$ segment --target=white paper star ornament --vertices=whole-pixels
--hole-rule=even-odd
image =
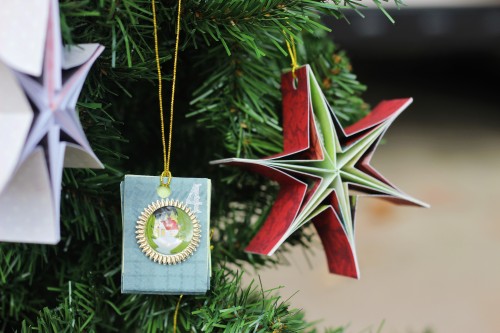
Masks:
[[[33,114],[29,102],[23,92],[11,70],[0,61],[0,166],[0,193],[2,192],[14,172],[19,160],[27,136],[33,119]]]
[[[87,75],[92,65],[104,48],[98,44],[84,44],[63,48],[60,29],[58,1],[53,0],[49,2],[49,13],[42,76],[35,77],[22,73],[17,73],[17,78],[34,107],[35,117],[17,165],[17,170],[6,189],[0,195],[0,241],[30,242],[55,244],[60,240],[59,225],[59,213],[62,171],[63,167],[76,167],[103,168],[102,164],[92,150],[83,130],[75,109],[77,101]],[[36,211],[38,227],[42,223],[46,232],[33,237],[28,231],[34,222],[33,217],[26,213],[27,208],[31,211]],[[20,210],[16,208],[15,201],[31,202],[31,206]],[[32,178],[36,174],[37,180],[31,191],[24,177]],[[50,205],[45,204],[46,199],[50,197]],[[14,224],[18,227],[9,229],[8,226]],[[44,201],[43,207],[38,203]]]
[[[46,30],[49,13],[49,1],[43,0],[0,0],[0,59],[12,69],[35,76],[40,76],[42,72],[42,67]]]

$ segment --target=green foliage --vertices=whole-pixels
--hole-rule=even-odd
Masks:
[[[96,315],[102,306],[107,307],[107,304],[103,302],[89,285],[69,281],[66,288],[50,288],[51,291],[58,292],[61,296],[60,302],[58,306],[51,309],[44,307],[38,314],[35,324],[28,324],[25,319],[22,323],[21,332],[51,332],[55,333],[64,332],[96,332],[95,328],[97,323],[104,320],[106,318]],[[102,328],[110,328],[109,323],[102,322]]]
[[[284,40],[292,35],[299,51],[299,64],[310,63],[339,118],[346,124],[358,118],[368,110],[359,95],[366,88],[358,82],[344,53],[335,47],[320,20],[321,14],[343,18],[342,10],[359,8],[360,0],[336,0],[329,2],[308,0],[214,1],[184,0],[172,161],[174,176],[200,176],[212,178],[215,186],[212,220],[214,237],[212,290],[203,296],[186,296],[180,304],[179,321],[180,332],[283,332],[314,331],[298,311],[291,309],[272,290],[264,291],[257,284],[241,287],[241,275],[222,265],[227,262],[237,266],[247,262],[256,268],[277,263],[275,258],[247,254],[242,251],[263,221],[272,204],[276,188],[258,176],[235,169],[208,167],[208,160],[234,156],[259,157],[279,152],[282,147],[280,75],[290,64]],[[64,171],[61,208],[62,240],[57,246],[0,243],[0,332],[171,332],[173,314],[178,298],[174,296],[124,295],[120,293],[121,234],[119,183],[125,173],[158,174],[162,168],[150,1],[134,0],[66,0],[61,3],[61,23],[65,43],[98,42],[107,48],[92,69],[79,99],[78,110],[84,128],[94,150],[106,167],[102,170],[68,169]],[[164,82],[170,82],[176,11],[176,1],[158,3],[160,50]],[[288,246],[309,246],[311,230],[301,229],[287,241]],[[330,332],[343,332],[342,327]]]
[[[222,267],[215,272],[212,282],[212,289],[204,296],[185,296],[181,299],[177,321],[179,332],[260,332],[295,332],[304,331],[309,325],[304,322],[302,314],[295,310],[290,311],[289,306],[276,295],[273,290],[264,290],[253,283],[243,289],[241,285],[241,273],[233,273]],[[123,309],[121,314],[130,328],[137,326],[141,332],[173,332],[173,314],[178,301],[178,297],[134,295],[130,297],[119,307]]]

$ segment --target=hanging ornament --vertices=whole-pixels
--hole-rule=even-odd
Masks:
[[[209,289],[211,268],[209,244],[209,227],[211,180],[204,178],[190,178],[172,177],[170,170],[171,145],[172,141],[174,102],[181,13],[181,1],[178,2],[178,9],[174,63],[168,132],[168,141],[165,132],[162,96],[162,84],[157,29],[155,2],[152,0],[152,5],[156,62],[158,75],[160,123],[162,139],[164,169],[160,176],[126,175],[121,185],[123,233],[122,293],[174,294],[203,294]]]
[[[293,232],[308,222],[313,223],[322,241],[327,257],[330,273],[359,278],[359,273],[354,244],[354,211],[358,192],[364,195],[377,196],[394,202],[420,206],[427,205],[412,198],[398,189],[370,166],[370,160],[381,138],[394,119],[411,103],[411,98],[380,102],[365,118],[346,128],[342,128],[321,90],[310,67],[306,65],[299,68],[294,64],[292,71],[284,74],[282,78],[284,148],[282,153],[257,160],[238,158],[218,160],[210,163],[240,166],[278,182],[280,189],[275,202],[264,224],[246,248],[248,252],[268,255],[272,255]]]
[[[0,241],[56,244],[60,238],[59,213],[62,171],[63,167],[77,167],[102,168],[103,166],[93,152],[83,130],[75,109],[77,100],[87,75],[92,65],[104,48],[98,44],[81,44],[63,48],[60,27],[58,1],[52,0],[48,2],[48,13],[42,75],[38,77],[32,75],[37,72],[36,65],[26,67],[27,74],[20,72],[14,72],[22,88],[33,106],[34,119],[27,137],[25,124],[28,118],[25,103],[19,98],[18,107],[13,104],[0,107],[1,114],[10,115],[9,124],[1,124],[8,129],[1,136],[15,137],[15,145],[11,148],[1,152],[2,161],[6,161],[7,167],[0,172]],[[31,215],[26,213],[26,206],[37,213],[36,224]],[[16,123],[20,121],[20,116],[24,119],[19,133],[11,134],[17,130]],[[19,147],[19,141],[24,137],[23,147]],[[22,70],[24,66],[15,66]]]
[[[45,44],[47,29],[47,25],[49,14],[49,1],[27,0],[22,1],[12,0],[3,0],[0,5],[0,60],[13,70],[38,77],[42,75],[42,67],[45,50]]]
[[[16,169],[27,136],[33,119],[33,112],[29,103],[13,72],[7,66],[0,62],[0,138],[0,159],[2,167],[0,170],[0,193],[2,193]]]

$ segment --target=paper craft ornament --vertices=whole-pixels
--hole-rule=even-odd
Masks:
[[[23,149],[33,118],[33,113],[30,104],[12,71],[0,61],[0,159],[2,167],[0,169],[0,193],[4,189],[16,167]]]
[[[280,189],[273,207],[262,227],[248,245],[246,251],[259,254],[272,255],[283,242],[296,230],[309,221],[313,223],[322,241],[326,254],[330,272],[350,277],[359,278],[359,271],[354,244],[354,212],[357,195],[378,196],[396,203],[423,206],[427,205],[400,191],[370,165],[371,158],[382,136],[393,121],[411,102],[411,98],[384,101],[379,104],[364,118],[346,128],[342,128],[321,90],[310,68],[307,64],[295,71],[296,81],[291,72],[282,75],[284,149],[282,153],[258,160],[235,158],[214,161],[210,163],[240,166],[258,173],[279,183]]]
[[[49,13],[49,1],[29,0],[17,1],[19,0],[2,0],[0,3],[0,60],[13,69],[34,76],[40,76],[42,73],[42,67],[45,45],[45,40],[47,29],[47,24]]]
[[[177,4],[176,40],[174,52],[174,63],[172,77],[172,91],[169,124],[165,127],[164,118],[161,69],[157,33],[157,25],[155,0],[151,1],[152,6],[155,56],[158,76],[158,95],[160,122],[163,152],[164,170],[159,176],[126,175],[120,186],[121,192],[123,228],[122,293],[171,294],[203,294],[210,288],[211,262],[209,242],[211,180],[204,178],[195,178],[173,177],[169,169],[171,155],[177,63],[181,14],[181,0]]]
[[[171,181],[171,192],[168,198],[163,199],[157,194],[158,176],[126,175],[121,185],[123,232],[122,280],[121,289],[122,293],[169,294],[204,294],[210,287],[211,266],[209,241],[211,180],[202,178],[192,178],[174,177]]]
[[[18,144],[25,135],[26,113],[26,104],[21,102],[5,104],[4,99],[0,100],[2,118],[9,114],[11,119],[1,125],[6,127],[1,137],[15,137],[17,144],[13,147],[0,152],[1,162],[10,166],[0,169],[0,241],[24,242],[54,244],[60,240],[59,223],[59,211],[62,171],[62,167],[77,167],[102,168],[103,166],[93,152],[85,136],[75,109],[77,100],[87,75],[92,65],[104,48],[98,44],[84,44],[63,48],[60,29],[58,1],[52,0],[47,3],[49,13],[46,28],[45,50],[41,77],[35,77],[19,72],[14,72],[19,82],[34,108],[34,121],[21,149]],[[20,127],[20,133],[15,133],[19,130],[16,124],[22,115],[24,127]],[[25,212],[28,208],[32,212],[36,212],[36,218]]]

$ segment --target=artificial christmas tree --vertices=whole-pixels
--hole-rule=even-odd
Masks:
[[[357,80],[345,55],[331,42],[321,21],[322,14],[342,18],[342,11],[356,8],[362,3],[352,0],[327,2],[319,1],[189,1],[183,2],[175,116],[172,174],[181,177],[207,177],[213,180],[211,219],[213,236],[211,289],[204,295],[178,297],[172,296],[121,294],[121,275],[122,231],[119,185],[125,173],[159,175],[162,169],[157,97],[157,88],[151,5],[149,1],[127,0],[123,1],[64,1],[60,3],[61,29],[66,45],[90,42],[105,45],[105,50],[89,74],[77,104],[81,122],[94,152],[106,168],[102,171],[84,169],[64,170],[61,198],[61,242],[55,246],[2,243],[0,247],[0,331],[79,332],[201,332],[292,332],[313,330],[298,311],[290,309],[279,297],[254,285],[241,287],[241,274],[227,267],[247,263],[256,268],[276,264],[276,258],[248,254],[243,251],[262,224],[273,203],[277,188],[275,184],[236,169],[209,166],[209,160],[230,156],[256,158],[282,152],[280,75],[283,69],[289,66],[286,41],[297,44],[299,62],[310,64],[325,95],[342,125],[350,124],[364,116],[369,109],[359,96],[365,88]],[[163,81],[170,82],[175,37],[177,1],[156,2]],[[290,246],[309,246],[309,229],[298,229],[285,243]]]

